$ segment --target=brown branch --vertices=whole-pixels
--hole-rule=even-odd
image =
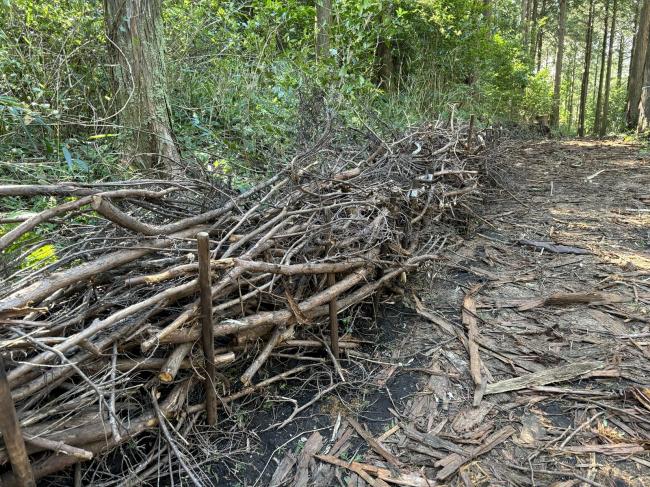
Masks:
[[[30,487],[35,486],[34,478],[19,423],[6,374],[4,359],[0,353],[0,429],[12,467],[15,476],[21,487]]]
[[[43,450],[49,450],[60,454],[69,455],[81,460],[89,460],[93,458],[93,452],[66,444],[60,441],[53,441],[46,438],[37,437],[25,435],[25,441]]]

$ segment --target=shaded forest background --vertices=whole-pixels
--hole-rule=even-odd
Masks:
[[[549,117],[555,132],[562,134],[599,135],[646,130],[642,98],[650,81],[648,42],[650,13],[649,0],[394,0],[252,1],[68,0],[48,1],[4,0],[0,5],[0,151],[4,156],[0,173],[4,182],[61,179],[93,180],[127,176],[131,172],[153,167],[162,160],[193,161],[210,171],[238,177],[268,172],[308,144],[323,123],[325,107],[348,125],[380,134],[414,123],[448,116],[452,110],[464,117],[475,114],[479,124],[529,125],[540,116]],[[149,69],[150,87],[142,88],[136,69]],[[148,149],[139,142],[152,137],[159,141]],[[132,36],[135,25],[144,37]]]

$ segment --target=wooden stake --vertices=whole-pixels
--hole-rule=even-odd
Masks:
[[[24,487],[31,487],[36,485],[34,479],[30,463],[13,401],[9,384],[6,373],[4,359],[0,353],[0,431],[2,433],[6,449],[15,475],[19,486]]]
[[[204,385],[206,393],[206,403],[207,423],[210,425],[216,425],[216,399],[215,382],[214,343],[212,317],[212,302],[210,268],[209,243],[209,236],[207,232],[202,232],[197,235],[199,270],[199,277],[200,297],[202,320],[202,345],[204,357],[205,379]]]
[[[340,357],[339,344],[339,336],[337,313],[337,303],[336,296],[330,300],[329,305],[330,331],[330,345],[333,354],[337,361]],[[329,273],[327,277],[328,286],[333,286],[336,282],[336,277],[334,273]]]
[[[74,487],[83,487],[82,480],[82,473],[81,466],[80,462],[75,464],[74,477]]]

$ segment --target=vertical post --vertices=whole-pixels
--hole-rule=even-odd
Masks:
[[[214,344],[212,320],[212,300],[210,270],[211,272],[209,249],[209,236],[207,232],[199,232],[197,236],[199,271],[199,279],[202,327],[202,331],[201,335],[204,360],[204,369],[205,377],[204,386],[206,394],[206,403],[207,423],[210,425],[216,425],[216,395],[214,382],[215,378],[214,349]]]
[[[35,487],[35,483],[30,463],[12,397],[9,383],[7,378],[4,359],[0,353],[0,431],[2,433],[5,445],[14,474],[20,487]]]
[[[337,305],[336,296],[330,300],[329,305],[330,331],[330,344],[333,355],[338,360],[340,356],[339,348],[339,344],[337,311]],[[328,286],[331,287],[336,283],[336,277],[334,273],[329,273],[327,277]]]
[[[475,115],[471,113],[470,118],[468,132],[466,147],[467,147],[467,151],[470,152],[471,150],[471,145],[474,134]]]
[[[82,479],[82,475],[81,464],[76,462],[75,466],[74,475],[74,480],[73,478],[74,483],[74,487],[83,487]]]

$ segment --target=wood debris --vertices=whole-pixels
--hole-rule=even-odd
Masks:
[[[519,304],[518,309],[521,311],[525,311],[542,306],[566,306],[574,304],[603,305],[630,301],[629,297],[599,292],[588,292],[586,293],[557,293],[544,298],[535,299]]]
[[[495,394],[551,384],[571,380],[597,370],[604,368],[607,365],[601,362],[587,361],[544,370],[539,372],[528,374],[523,376],[505,380],[488,385],[485,392],[487,394]]]
[[[402,467],[402,462],[397,457],[387,450],[376,440],[372,436],[369,432],[364,429],[364,427],[351,417],[346,418],[348,422],[355,430],[368,444],[373,450],[393,466],[397,468]]]
[[[457,471],[464,464],[488,452],[512,436],[517,431],[511,426],[506,426],[488,437],[482,445],[469,452],[469,456],[462,456],[457,453],[453,453],[437,462],[435,465],[442,468],[435,477],[439,480],[445,480]]]
[[[101,454],[118,447],[136,436],[157,428],[160,416],[149,399],[155,385],[162,415],[172,422],[203,411],[206,390],[209,423],[217,423],[217,409],[227,408],[228,400],[258,391],[263,385],[288,378],[281,372],[262,380],[264,367],[280,353],[299,360],[306,356],[315,368],[331,362],[341,383],[348,379],[338,360],[354,343],[339,337],[338,319],[355,315],[355,307],[440,255],[452,234],[446,215],[462,224],[482,186],[484,143],[467,153],[457,135],[468,128],[462,124],[451,130],[441,126],[420,126],[387,145],[329,126],[313,146],[268,177],[240,190],[232,188],[226,179],[203,173],[188,178],[40,187],[3,186],[0,194],[20,198],[50,194],[63,199],[53,207],[29,217],[0,237],[0,248],[7,263],[0,298],[0,346],[12,351],[6,375],[22,422],[36,426],[47,420],[61,419],[43,432],[42,441],[58,441],[77,449],[62,462],[42,444],[31,443],[28,450],[46,464],[35,475],[45,475],[78,461],[83,449],[98,457],[92,468],[101,466]],[[64,243],[55,259],[36,269],[11,259],[26,255],[21,236],[49,224],[48,237]],[[59,435],[76,416],[68,411],[74,404],[83,410],[108,410],[111,427],[79,440],[68,434]],[[351,419],[358,433],[394,466],[401,463]],[[5,451],[0,444],[1,481],[12,482]],[[196,235],[204,231],[200,266],[196,259]],[[304,485],[304,462],[301,456],[297,481]],[[140,388],[148,388],[144,400],[134,392]],[[95,447],[98,440],[106,440],[102,448]],[[321,333],[329,340],[313,340]]]
[[[487,385],[487,381],[482,375],[481,370],[483,366],[479,353],[478,336],[478,329],[475,300],[473,295],[480,289],[480,286],[475,286],[469,293],[465,295],[463,302],[462,317],[462,321],[467,330],[467,346],[470,359],[470,373],[474,382],[475,386],[473,405],[478,406],[482,399],[483,394]]]
[[[414,473],[402,472],[398,472],[397,475],[388,469],[358,462],[346,462],[330,455],[315,455],[319,460],[348,469],[356,473],[369,484],[384,487],[388,483],[405,486],[414,487],[430,487],[433,481]],[[372,475],[377,478],[369,476]]]
[[[520,244],[534,247],[543,249],[553,253],[587,255],[592,253],[588,250],[576,247],[561,245],[550,242],[535,241],[523,239],[518,241]]]

